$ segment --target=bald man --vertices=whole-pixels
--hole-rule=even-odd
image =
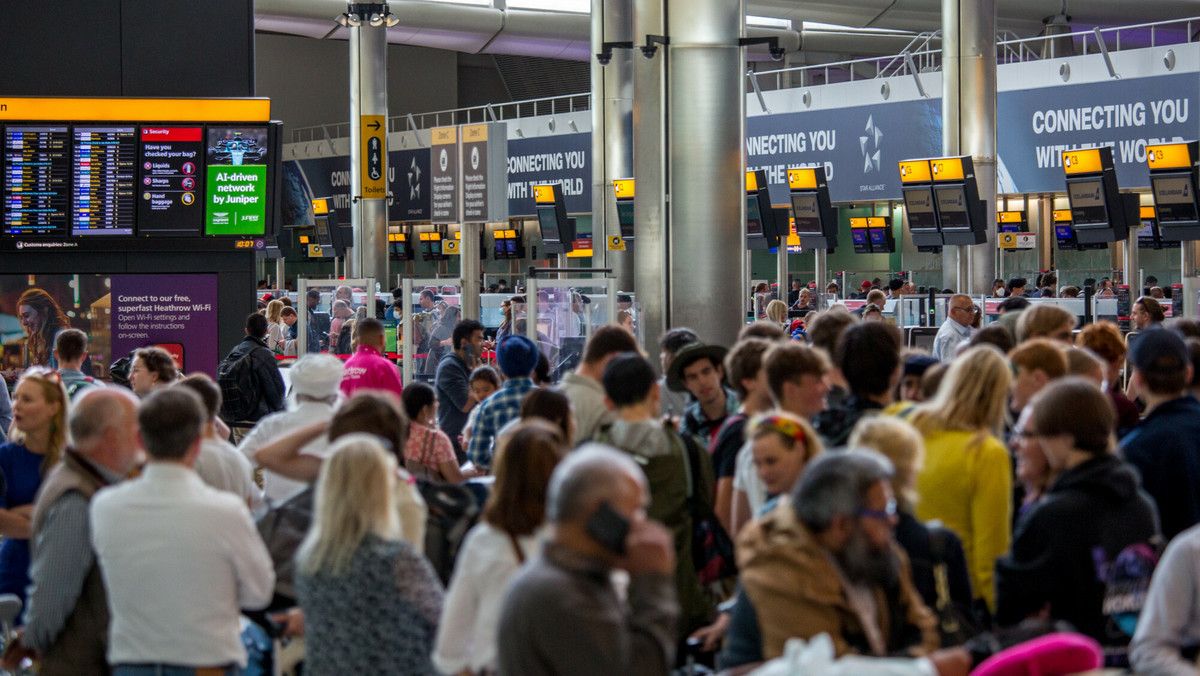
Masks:
[[[947,303],[947,317],[935,337],[932,356],[943,363],[950,362],[954,357],[959,344],[966,341],[970,338],[970,326],[974,320],[976,307],[970,297],[963,294],[954,294]]]
[[[136,396],[123,388],[97,388],[83,392],[72,408],[68,424],[75,445],[64,453],[63,460],[50,472],[40,490],[32,518],[31,584],[21,643],[27,652],[42,655],[41,675],[109,674],[105,653],[109,619],[105,589],[91,542],[88,511],[92,496],[102,488],[122,481],[142,459],[143,452],[138,433]]]

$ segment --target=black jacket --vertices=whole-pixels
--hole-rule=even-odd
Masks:
[[[257,421],[271,413],[284,410],[286,389],[274,354],[262,339],[247,335],[230,353],[229,359],[238,358],[249,352],[253,367],[253,371],[259,398],[256,412],[245,420]]]
[[[1014,625],[1049,604],[1051,618],[1068,622],[1106,646],[1126,645],[1130,639],[1111,624],[1102,609],[1107,567],[1125,547],[1154,540],[1159,532],[1157,514],[1149,497],[1140,490],[1137,474],[1114,455],[1104,455],[1087,461],[1063,473],[1051,486],[1045,500],[1023,515],[1017,525],[1010,554],[996,560],[996,622],[1001,626]]]
[[[896,539],[909,556],[913,582],[925,603],[931,609],[937,609],[937,595],[934,569],[943,561],[946,565],[950,599],[964,612],[969,614],[973,600],[969,574],[961,541],[957,534],[941,525],[932,522],[928,524],[922,523],[909,513],[900,511],[899,520],[894,532]],[[930,532],[935,529],[940,529],[944,546],[940,559],[935,553]]]
[[[1140,472],[1144,489],[1155,500],[1162,522],[1163,535],[1168,540],[1200,521],[1200,401],[1188,393],[1182,397],[1166,402],[1153,409],[1140,425],[1122,439],[1121,448],[1124,458]]]

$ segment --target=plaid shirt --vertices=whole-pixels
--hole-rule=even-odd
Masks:
[[[491,465],[495,435],[505,424],[519,417],[522,404],[526,395],[536,387],[531,379],[527,377],[506,380],[501,389],[480,404],[480,408],[471,437],[467,454],[472,463],[478,467],[487,468]]]

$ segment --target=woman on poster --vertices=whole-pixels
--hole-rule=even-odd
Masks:
[[[27,290],[21,295],[17,303],[18,317],[26,333],[26,366],[46,366],[56,370],[58,365],[53,353],[55,338],[60,330],[71,328],[69,320],[52,296],[43,290],[35,287]]]

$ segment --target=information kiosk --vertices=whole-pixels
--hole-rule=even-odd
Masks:
[[[625,240],[627,245],[635,238],[634,217],[635,180],[630,178],[628,179],[618,179],[613,181],[617,215],[621,237]]]
[[[1113,161],[1111,147],[1104,146],[1096,148],[1063,151],[1062,158],[1075,237],[1080,244],[1102,243],[1127,240],[1130,227],[1136,228],[1139,223],[1139,208],[1137,195],[1122,195],[1119,191]]]
[[[1188,241],[1200,239],[1200,201],[1197,196],[1197,189],[1200,185],[1200,161],[1197,141],[1190,142],[1147,146],[1147,155],[1158,231],[1164,241]]]
[[[562,190],[560,184],[534,185],[535,203],[539,227],[546,253],[551,254],[566,254],[572,251],[576,236],[573,220],[568,218]]]
[[[771,203],[765,170],[746,171],[746,241],[747,249],[773,249],[779,246],[781,235],[785,237],[787,225],[786,216],[778,219],[776,211]]]
[[[838,229],[837,213],[831,205],[824,167],[791,169],[787,171],[794,222],[795,233],[802,247],[828,250],[836,248]]]

